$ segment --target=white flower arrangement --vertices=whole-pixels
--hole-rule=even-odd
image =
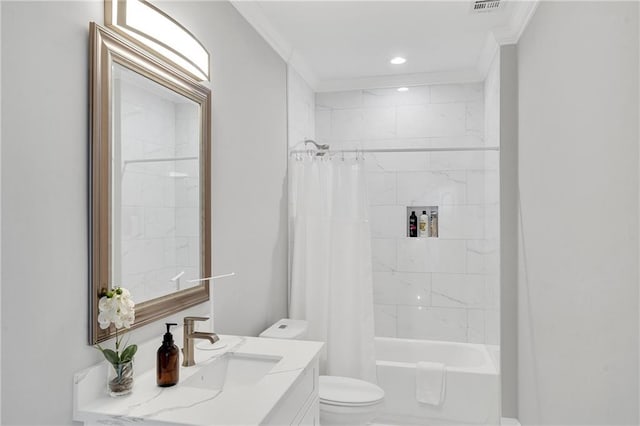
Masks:
[[[100,328],[107,329],[113,323],[116,329],[125,328],[130,328],[135,319],[135,304],[130,297],[130,293],[126,288],[117,287],[100,298],[98,306],[99,308],[98,322],[100,323]]]
[[[99,311],[98,320],[101,329],[107,329],[113,324],[116,332],[115,351],[103,348],[98,344],[96,346],[102,353],[107,361],[111,363],[114,367],[132,361],[134,356],[137,351],[137,345],[134,344],[126,346],[121,352],[120,350],[122,335],[118,333],[120,329],[129,329],[133,324],[135,320],[135,304],[131,297],[130,293],[127,289],[120,287],[115,287],[101,297],[98,304]]]

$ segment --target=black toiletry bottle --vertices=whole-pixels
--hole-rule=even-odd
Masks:
[[[417,237],[418,235],[418,219],[414,210],[412,212],[409,219],[409,236],[412,237]]]
[[[170,332],[170,327],[178,325],[175,323],[166,323],[167,331],[164,337],[162,345],[157,352],[157,385],[161,387],[169,387],[177,384],[179,380],[179,349],[174,343],[173,336]]]

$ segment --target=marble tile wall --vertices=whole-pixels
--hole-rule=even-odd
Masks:
[[[484,250],[493,250],[493,257],[485,258],[484,269],[495,278],[487,281],[485,317],[486,327],[486,342],[495,345],[500,345],[500,274],[498,270],[500,266],[499,262],[500,236],[500,195],[498,190],[499,184],[499,166],[495,165],[489,170],[485,170],[486,175],[484,193],[484,202],[491,209],[487,214],[485,222],[485,233],[486,237]],[[485,127],[484,132],[486,144],[490,146],[500,146],[500,78],[499,61],[494,59],[495,65],[492,65],[484,82],[485,116]],[[481,188],[473,188],[479,192]]]
[[[366,153],[374,273],[375,333],[380,336],[498,344],[498,302],[499,298],[497,228],[499,195],[498,152],[413,152],[409,153]],[[485,146],[484,89],[482,83],[471,84],[417,86],[403,93],[393,89],[360,90],[316,94],[315,134],[320,142],[331,144],[332,148],[399,148]],[[439,206],[440,238],[406,238],[405,206],[435,205]]]
[[[125,163],[132,160],[197,156],[199,151],[199,134],[186,129],[197,129],[198,111],[196,105],[177,102],[170,98],[162,99],[146,89],[122,80],[121,105],[123,118],[119,130],[122,143],[120,151],[121,180],[114,185],[120,188],[120,210],[119,221],[114,228],[121,238],[114,238],[114,281],[118,284],[127,287],[138,302],[161,296],[177,289],[177,284],[169,280],[185,270],[181,283],[183,289],[187,280],[199,278],[198,232],[199,214],[199,164],[194,160],[167,162]]]
[[[287,70],[287,93],[288,115],[288,144],[291,148],[296,147],[300,148],[300,144],[306,139],[315,139],[315,95],[312,89],[303,78],[292,66],[288,65]]]
[[[303,149],[304,145],[304,140],[309,139],[315,140],[316,117],[315,110],[315,94],[311,87],[297,71],[291,65],[287,65],[287,107],[288,111],[287,130],[288,148],[292,150],[297,149]],[[288,232],[288,247],[293,247],[293,222],[289,215]],[[293,251],[289,249],[288,258],[288,279],[290,279],[292,256]],[[289,197],[288,202],[288,211],[293,212],[295,208],[293,204],[293,197]]]

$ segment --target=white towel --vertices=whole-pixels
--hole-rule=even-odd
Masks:
[[[446,373],[445,364],[434,362],[418,362],[416,366],[416,398],[418,402],[438,406],[444,402],[445,395]]]

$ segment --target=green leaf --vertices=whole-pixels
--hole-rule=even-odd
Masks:
[[[121,356],[121,362],[128,362],[132,360],[134,356],[137,351],[137,345],[133,344],[124,349]]]
[[[115,365],[119,363],[119,359],[118,354],[114,351],[110,349],[101,349],[102,352],[106,360],[112,364],[113,365]]]

